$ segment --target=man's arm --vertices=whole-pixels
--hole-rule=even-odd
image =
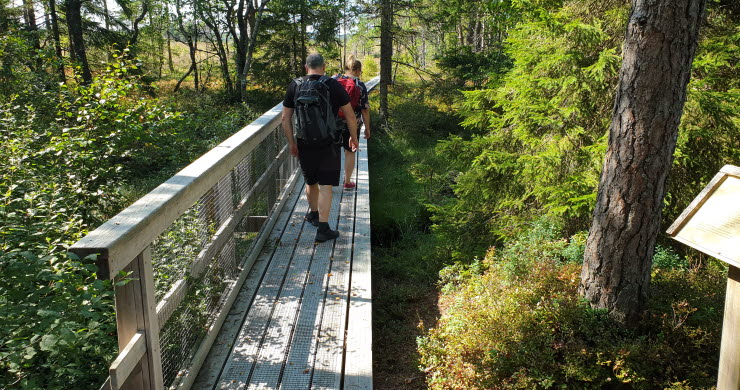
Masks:
[[[364,137],[365,139],[369,139],[371,135],[370,128],[370,119],[369,110],[367,109],[362,109],[361,112],[364,128]]]
[[[354,112],[350,103],[347,103],[340,108],[344,114],[350,134],[350,139],[349,146],[354,150],[358,150],[359,146],[357,135],[357,123]]]
[[[288,142],[289,146],[290,153],[294,156],[298,156],[298,150],[296,142],[293,133],[292,121],[292,117],[294,109],[293,108],[283,107],[281,120],[284,133]]]

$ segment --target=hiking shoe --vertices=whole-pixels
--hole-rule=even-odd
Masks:
[[[306,221],[315,227],[319,227],[319,215],[318,211],[309,211],[304,218],[305,220]]]
[[[319,229],[318,229],[315,237],[315,241],[321,243],[319,242],[324,242],[328,240],[332,240],[337,238],[340,234],[338,231],[330,229],[328,223],[324,222],[325,223],[319,223]]]
[[[352,182],[348,182],[350,183],[345,183],[344,186],[345,189],[352,189],[356,188],[356,183]]]

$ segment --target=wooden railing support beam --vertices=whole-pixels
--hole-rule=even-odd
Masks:
[[[124,268],[124,272],[131,273],[125,278],[128,282],[115,288],[116,317],[118,333],[118,342],[121,355],[117,360],[128,360],[125,355],[129,353],[135,353],[138,349],[127,348],[135,339],[143,337],[143,345],[146,347],[136,368],[125,370],[132,374],[122,378],[115,365],[111,369],[111,385],[112,389],[133,390],[163,390],[163,381],[159,335],[159,329],[156,311],[156,302],[151,255],[151,250],[148,245],[129,265]]]

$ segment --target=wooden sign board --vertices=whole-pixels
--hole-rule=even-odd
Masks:
[[[671,226],[667,232],[671,237],[702,252],[740,268],[740,168],[730,165],[726,165],[720,171]]]

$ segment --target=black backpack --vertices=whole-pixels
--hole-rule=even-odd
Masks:
[[[341,136],[337,128],[337,118],[332,112],[329,87],[325,84],[330,78],[326,76],[322,76],[318,79],[307,78],[309,79],[298,78],[294,80],[296,86],[294,100],[295,110],[294,121],[297,137],[304,140],[305,144],[318,146],[341,142]]]

